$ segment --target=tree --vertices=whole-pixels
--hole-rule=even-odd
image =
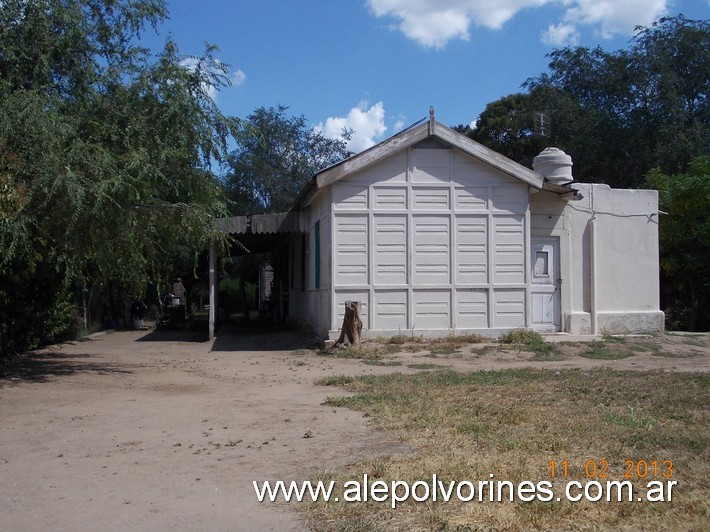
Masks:
[[[228,160],[229,170],[225,179],[225,186],[231,200],[233,214],[243,214],[287,211],[291,208],[299,192],[317,171],[340,161],[349,155],[345,143],[348,138],[348,132],[344,132],[343,139],[328,139],[321,133],[307,126],[304,116],[288,117],[286,113],[288,107],[280,105],[276,107],[256,109],[245,121],[237,149],[232,152]]]
[[[552,145],[568,151],[573,149],[573,139],[577,138],[576,131],[585,128],[585,124],[592,119],[576,102],[562,91],[547,86],[534,89],[529,93],[519,93],[507,96],[487,105],[477,122],[476,127],[467,132],[468,136],[485,145],[528,167],[532,166],[533,159],[545,148]],[[547,126],[544,136],[536,131],[535,118],[540,114],[544,114]],[[575,160],[575,170],[578,174],[583,162]]]
[[[228,135],[238,133],[238,120],[221,115],[207,89],[226,85],[226,66],[213,58],[215,48],[209,46],[202,57],[191,58],[189,68],[170,40],[155,60],[137,42],[142,31],[167,17],[164,0],[5,0],[0,15],[0,247],[0,354],[12,353],[71,334],[74,323],[74,304],[85,288],[94,285],[118,287],[119,292],[139,297],[151,282],[159,282],[170,274],[170,263],[181,258],[192,257],[211,242],[225,239],[214,227],[213,219],[226,213],[223,191],[210,166],[226,157]]]
[[[707,265],[710,261],[707,248],[708,222],[708,175],[705,157],[710,153],[710,103],[707,98],[710,80],[710,22],[689,20],[681,16],[661,19],[648,28],[639,27],[627,51],[607,52],[599,48],[570,47],[551,52],[548,72],[523,83],[524,93],[511,95],[489,104],[479,118],[477,127],[467,132],[472,138],[529,167],[543,145],[559,147],[572,156],[574,179],[585,182],[603,182],[615,187],[651,186],[659,190],[661,207],[671,215],[662,218],[660,230],[662,303],[671,327],[708,328],[708,300]],[[533,115],[537,110],[549,113],[551,132],[545,138],[534,135]]]
[[[671,327],[690,330],[710,330],[710,233],[710,156],[704,156],[695,159],[691,164],[688,173],[668,175],[657,169],[651,170],[646,179],[647,185],[658,190],[660,207],[666,214],[660,219],[661,268],[664,278],[664,295],[668,322]]]
[[[470,136],[524,164],[529,164],[542,142],[562,148],[573,157],[575,178],[589,182],[604,182],[614,186],[641,187],[645,175],[652,168],[657,167],[668,173],[685,173],[692,158],[710,151],[710,106],[707,89],[710,83],[710,24],[706,21],[692,21],[681,17],[664,18],[647,28],[639,27],[628,50],[607,52],[599,48],[570,47],[551,52],[548,72],[524,82],[526,93],[509,96],[488,105]],[[548,111],[552,124],[551,135],[538,140],[532,133],[533,113],[536,109]]]
[[[646,139],[652,144],[654,156],[650,163],[669,173],[685,172],[694,158],[710,152],[710,101],[707,96],[710,82],[710,21],[692,21],[680,16],[675,18],[663,18],[649,28],[639,28],[633,49],[634,59],[632,65],[634,100],[637,104],[639,117],[635,122],[647,126]]]

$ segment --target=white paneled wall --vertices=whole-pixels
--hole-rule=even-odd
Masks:
[[[374,254],[373,258],[374,274],[373,284],[377,286],[399,285],[403,286],[408,284],[407,252],[408,230],[408,216],[404,214],[383,214],[373,218],[374,230]]]
[[[440,330],[495,329],[526,326],[527,268],[529,193],[526,184],[454,149],[424,149],[412,148],[333,184],[331,193],[333,222],[332,238],[333,290],[332,331],[337,330],[342,322],[344,300],[353,299],[362,301],[364,328],[377,332]]]

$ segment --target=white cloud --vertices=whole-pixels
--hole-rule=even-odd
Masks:
[[[575,24],[562,23],[560,24],[551,24],[546,31],[541,34],[541,40],[546,44],[554,46],[577,45],[579,41],[580,35]]]
[[[231,74],[230,79],[233,85],[236,86],[242,85],[246,80],[246,74],[241,70],[237,70]]]
[[[384,124],[385,110],[381,101],[368,108],[368,103],[363,101],[356,107],[352,108],[345,117],[330,117],[323,123],[319,124],[314,128],[328,138],[340,138],[344,129],[352,130],[352,138],[348,141],[347,146],[350,151],[357,153],[371,147],[381,140],[388,127]]]
[[[542,35],[543,41],[552,44],[570,44],[579,38],[579,26],[591,26],[603,39],[619,34],[631,34],[637,25],[647,26],[666,13],[670,0],[499,0],[495,2],[488,0],[366,0],[371,12],[377,17],[389,17],[395,20],[394,28],[425,47],[442,48],[453,39],[469,40],[471,25],[495,29],[499,29],[521,11],[537,8],[550,4],[557,5],[563,10],[557,23],[552,23]]]
[[[190,56],[185,58],[180,61],[181,66],[186,68],[190,71],[194,71],[197,67],[199,62],[198,58]]]
[[[564,17],[565,21],[575,24],[591,25],[597,29],[603,38],[610,38],[618,34],[627,34],[632,32],[636,25],[648,26],[667,12],[668,0],[575,0],[571,7],[567,9]]]
[[[243,84],[246,79],[246,75],[242,70],[238,70],[226,75],[232,84],[236,86]],[[181,60],[180,65],[190,71],[195,71],[197,68],[199,63],[199,59],[194,57],[188,57]],[[203,91],[215,102],[217,102],[218,90],[214,85],[207,83],[203,83],[202,86]],[[214,69],[215,72],[221,75],[223,73],[218,69],[221,64],[218,60],[215,60]]]

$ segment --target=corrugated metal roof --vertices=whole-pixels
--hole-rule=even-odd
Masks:
[[[220,219],[216,220],[216,224],[217,228],[230,234],[236,235],[252,233],[251,234],[295,233],[302,232],[300,211],[290,211],[288,212],[275,213],[256,215],[246,215]]]

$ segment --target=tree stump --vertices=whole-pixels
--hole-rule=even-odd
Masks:
[[[333,347],[350,345],[359,346],[361,341],[362,323],[360,316],[360,310],[361,306],[360,302],[354,301],[345,301],[345,313],[340,336]]]

